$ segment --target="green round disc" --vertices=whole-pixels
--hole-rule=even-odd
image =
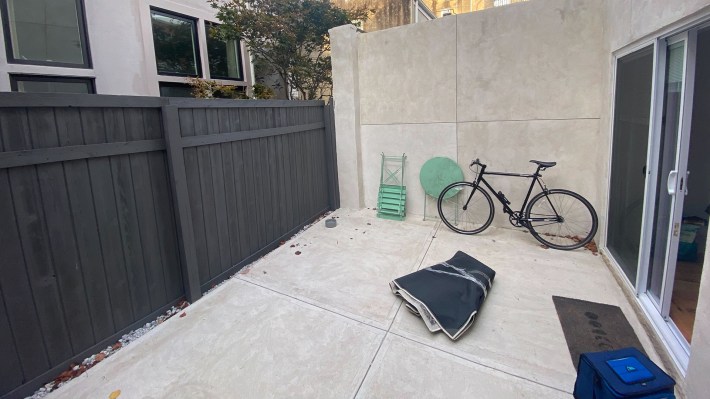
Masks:
[[[455,182],[462,181],[464,177],[462,170],[454,160],[446,157],[436,157],[425,162],[420,171],[420,182],[427,195],[437,198],[443,189],[450,184]],[[456,191],[450,191],[448,198],[456,194]]]

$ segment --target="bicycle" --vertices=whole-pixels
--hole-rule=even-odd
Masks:
[[[598,220],[596,212],[590,203],[582,196],[569,190],[559,189],[548,189],[542,180],[541,172],[556,165],[556,162],[546,162],[533,160],[529,162],[539,165],[534,174],[527,174],[485,171],[487,166],[476,159],[468,166],[476,175],[472,182],[464,181],[452,183],[442,190],[438,198],[437,207],[440,218],[447,226],[456,232],[471,235],[480,233],[492,224],[494,213],[494,206],[490,194],[482,187],[481,183],[501,202],[504,212],[509,215],[509,221],[513,226],[527,228],[534,237],[545,246],[560,250],[573,250],[584,246],[592,240],[597,230]],[[483,175],[492,175],[531,178],[531,183],[520,211],[513,211],[510,202],[501,190],[497,192],[485,179]],[[536,182],[542,191],[529,200]],[[455,203],[453,207],[444,207],[446,201]],[[475,164],[481,169],[473,170]]]

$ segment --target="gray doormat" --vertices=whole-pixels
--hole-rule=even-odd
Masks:
[[[575,370],[578,366],[579,357],[581,353],[615,350],[627,347],[634,347],[646,354],[636,334],[621,310],[618,306],[609,305],[564,297],[552,296],[565,337]]]

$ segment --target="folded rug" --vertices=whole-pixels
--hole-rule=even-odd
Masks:
[[[452,340],[456,340],[472,325],[474,318],[484,301],[492,285],[496,272],[464,252],[458,251],[452,258],[446,261],[396,279],[389,284],[394,294],[404,299],[407,309],[416,315],[422,318],[431,333],[441,330]]]

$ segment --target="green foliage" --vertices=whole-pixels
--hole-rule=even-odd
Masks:
[[[215,36],[223,40],[241,39],[246,45],[253,56],[272,67],[285,83],[285,91],[290,94],[291,87],[297,89],[304,99],[314,99],[322,97],[322,93],[329,90],[332,85],[331,72],[330,45],[328,30],[334,27],[366,20],[371,11],[364,7],[348,10],[340,9],[328,0],[207,0],[217,11],[217,18],[223,23],[215,32]]]
[[[253,99],[272,99],[275,93],[273,89],[263,84],[257,83],[253,85]]]
[[[235,86],[224,85],[212,80],[197,78],[189,78],[188,81],[192,89],[192,94],[195,98],[206,99],[220,98],[229,99],[248,99],[249,97],[242,91],[237,90]]]

